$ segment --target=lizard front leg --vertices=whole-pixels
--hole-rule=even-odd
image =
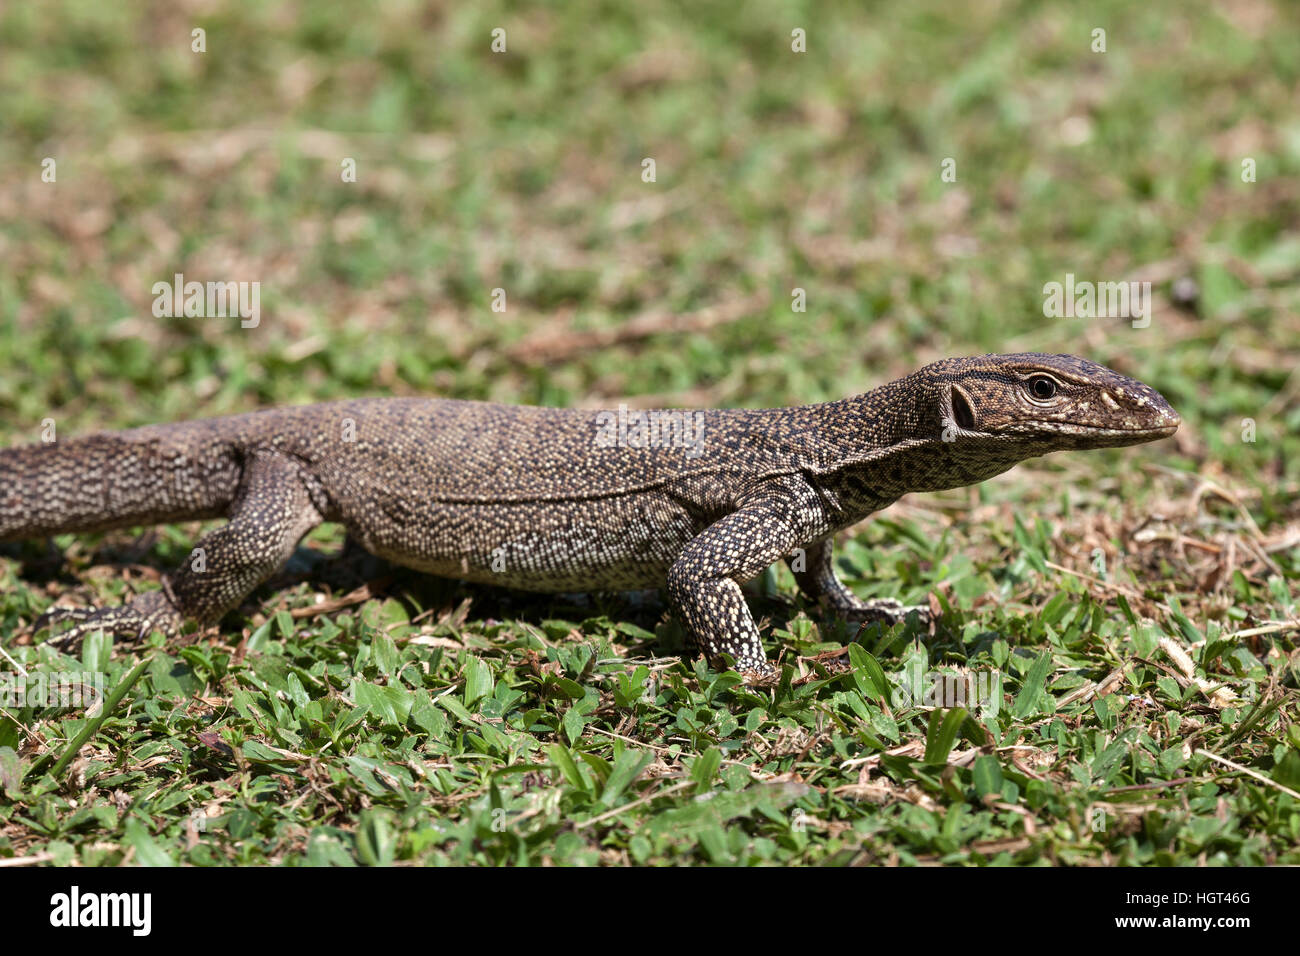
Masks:
[[[901,622],[911,613],[917,613],[922,623],[929,623],[930,609],[922,605],[907,606],[896,600],[888,598],[865,600],[857,596],[838,579],[833,564],[833,547],[831,537],[809,544],[803,556],[804,564],[803,570],[794,570],[799,565],[794,556],[785,556],[800,589],[810,600],[815,601],[827,610],[855,622],[879,622],[892,625]]]
[[[58,640],[68,642],[100,629],[120,636],[140,639],[155,630],[174,637],[187,619],[203,625],[214,623],[284,564],[304,534],[323,520],[312,503],[299,463],[274,451],[256,451],[247,458],[239,491],[232,505],[228,523],[204,536],[179,570],[164,578],[161,589],[139,595],[123,606],[108,608],[52,608],[36,621],[37,628],[56,622],[75,622]]]
[[[686,545],[668,572],[667,595],[685,629],[689,643],[715,663],[723,652],[732,656],[738,671],[754,682],[769,682],[779,675],[778,669],[766,660],[757,627],[743,597],[740,583],[757,575],[806,537],[808,522],[813,518],[814,496],[802,495],[790,496],[776,492],[759,497],[709,526]]]

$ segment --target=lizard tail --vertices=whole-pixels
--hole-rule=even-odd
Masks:
[[[13,540],[69,532],[93,531],[183,520],[204,519],[223,515],[238,486],[241,465],[232,449],[213,446],[182,426],[174,426],[164,434],[155,428],[87,436],[58,442],[0,449],[0,540]]]

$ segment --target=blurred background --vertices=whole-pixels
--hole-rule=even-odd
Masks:
[[[686,660],[663,605],[611,596],[525,598],[410,574],[367,591],[382,571],[339,549],[339,528],[318,528],[282,573],[202,641],[154,649],[147,695],[98,742],[77,803],[40,789],[19,796],[0,831],[0,854],[66,862],[375,861],[1294,863],[1300,820],[1273,783],[1300,789],[1300,735],[1294,721],[1296,590],[1300,562],[1300,5],[1282,0],[902,3],[410,3],[0,1],[0,447],[38,440],[49,417],[60,435],[363,395],[422,395],[581,406],[770,406],[853,395],[944,356],[1026,350],[1077,353],[1144,380],[1165,394],[1186,419],[1175,439],[1135,448],[1035,460],[977,488],[908,497],[842,541],[837,570],[858,595],[943,603],[941,624],[923,643],[906,627],[861,641],[891,672],[902,660],[1005,671],[1017,697],[990,727],[1007,746],[958,767],[950,723],[919,707],[889,712],[862,669],[767,701]],[[4,545],[0,576],[0,635],[16,661],[61,661],[28,625],[50,602],[113,605],[189,555],[197,526]],[[795,665],[861,636],[807,605],[782,567],[750,584],[750,601],[771,649]],[[185,280],[260,284],[260,320],[154,316],[155,285]],[[1151,282],[1151,320],[1047,316],[1045,285],[1085,282]],[[25,711],[0,722],[0,769],[71,733]],[[1260,702],[1222,710],[1192,679],[1192,653],[1201,671]],[[1208,747],[1256,769],[1233,780],[1193,749]],[[1097,801],[1124,801],[1105,832],[1097,831]],[[795,799],[812,823],[794,828],[781,809]],[[488,694],[507,734],[477,716]],[[191,823],[221,813],[203,840]],[[523,816],[499,833],[501,808]]]
[[[1260,521],[1284,519],[1300,473],[1300,328],[1295,281],[1300,274],[1300,21],[1295,4],[1259,0],[1134,3],[829,4],[513,3],[252,3],[107,3],[72,1],[0,7],[0,441],[30,441],[47,415],[65,434],[344,396],[415,394],[568,405],[779,405],[842,397],[946,355],[1025,350],[1076,352],[1154,384],[1188,420],[1177,440],[1136,454],[1261,493]],[[1045,318],[1043,286],[1069,274],[1091,281],[1151,280],[1155,313],[1147,329],[1119,319]],[[261,322],[254,330],[224,318],[154,318],[152,285],[179,272],[189,279],[261,283]],[[56,161],[56,182],[42,181],[44,159]],[[806,312],[792,310],[793,289],[805,290]],[[644,159],[655,160],[655,182],[643,181]]]

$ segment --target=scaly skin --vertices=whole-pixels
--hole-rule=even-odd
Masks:
[[[1019,354],[944,360],[862,395],[829,403],[765,410],[686,410],[688,429],[644,442],[615,433],[602,413],[442,400],[380,399],[337,402],[139,429],[0,451],[0,540],[223,516],[230,522],[207,535],[161,589],[109,610],[53,609],[44,620],[72,620],[71,637],[101,628],[132,637],[155,629],[174,635],[185,620],[212,624],[282,566],[302,536],[322,521],[341,522],[360,544],[383,558],[438,575],[542,592],[663,587],[693,644],[712,659],[729,654],[739,670],[758,681],[774,678],[739,584],[803,548],[799,587],[835,614],[891,622],[924,609],[856,599],[835,577],[830,554],[833,535],[907,494],[975,484],[1045,452],[1136,444],[1172,435],[1181,420],[1149,386],[1077,357]]]

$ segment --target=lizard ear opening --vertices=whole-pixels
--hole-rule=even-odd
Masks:
[[[950,387],[950,398],[953,419],[960,429],[971,431],[976,430],[976,421],[974,411],[968,396],[956,385]]]

